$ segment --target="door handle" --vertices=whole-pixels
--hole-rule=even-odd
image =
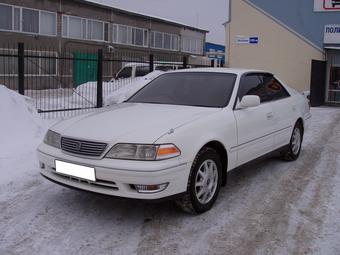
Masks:
[[[268,120],[274,119],[273,118],[274,116],[272,112],[266,114]]]

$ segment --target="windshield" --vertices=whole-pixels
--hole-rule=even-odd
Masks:
[[[229,102],[234,86],[237,74],[205,72],[184,72],[182,73],[172,73],[164,74],[152,81],[130,98],[127,102],[140,103],[168,104],[175,105],[182,105],[208,107],[225,107]]]

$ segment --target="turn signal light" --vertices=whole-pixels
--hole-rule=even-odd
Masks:
[[[176,157],[180,155],[181,153],[180,151],[175,145],[171,144],[163,144],[165,145],[160,145],[157,152],[157,160],[162,159],[166,159]]]

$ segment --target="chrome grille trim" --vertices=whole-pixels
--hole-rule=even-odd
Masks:
[[[96,142],[81,140],[66,137],[62,137],[61,140],[61,149],[64,151],[71,153],[80,155],[97,157],[101,156],[107,147],[107,144],[105,143]]]

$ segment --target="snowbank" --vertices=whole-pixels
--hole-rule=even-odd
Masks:
[[[156,78],[164,72],[160,71],[154,71],[142,77],[138,78],[132,82],[121,88],[111,93],[104,99],[105,105],[110,105],[120,103],[126,100],[127,99],[151,81]]]
[[[103,82],[104,105],[110,105],[122,102],[132,95],[141,88],[164,72],[160,71],[154,71],[142,77],[133,78],[111,81],[113,82]],[[84,103],[84,99],[86,101],[95,102],[97,93],[97,82],[87,82],[77,87],[73,95],[73,102],[80,102]]]
[[[36,147],[41,140],[49,123],[41,119],[34,108],[32,99],[21,95],[14,91],[8,89],[4,86],[0,84],[0,154],[0,158],[10,157],[30,151]]]

